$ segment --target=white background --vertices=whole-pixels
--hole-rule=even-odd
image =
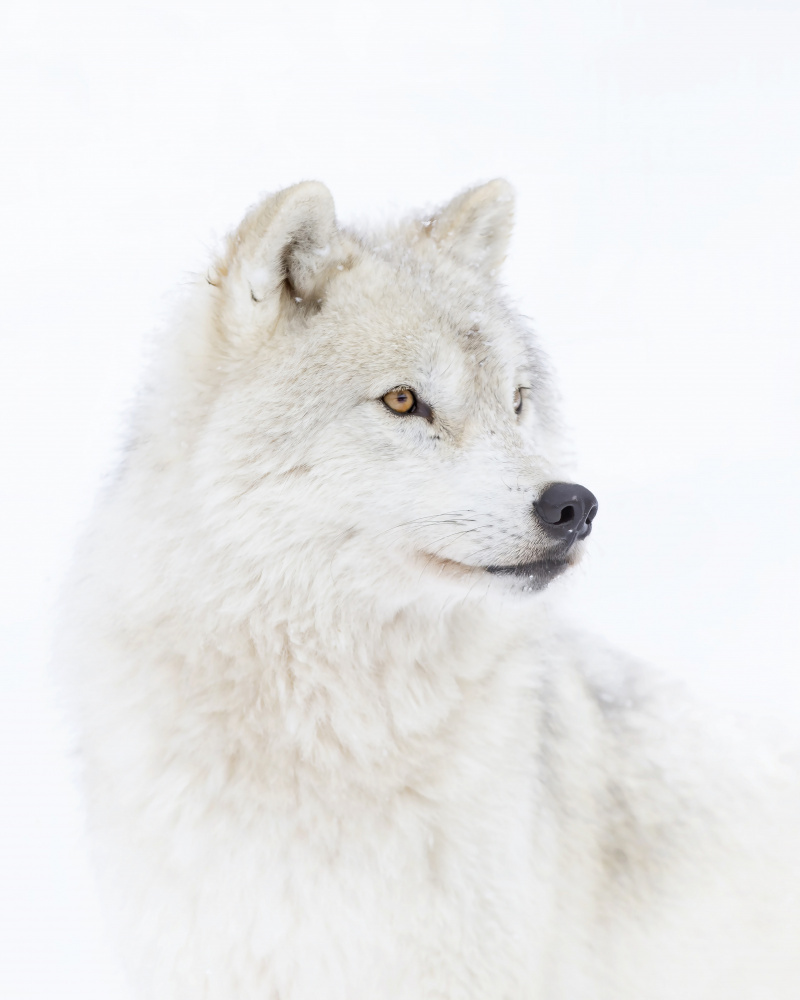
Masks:
[[[121,411],[134,392],[146,340],[168,315],[171,292],[260,193],[310,177],[326,181],[346,222],[440,202],[472,182],[505,175],[519,191],[517,227],[505,279],[556,362],[578,456],[579,477],[601,500],[590,556],[563,601],[589,626],[687,682],[700,698],[790,727],[800,721],[798,464],[800,160],[800,8],[795,0],[529,0],[525,2],[217,2],[53,3],[4,4],[1,26],[0,319],[4,345],[1,381],[0,693],[0,996],[111,1000],[124,994],[106,943],[80,836],[80,814],[63,732],[45,672],[52,599],[76,530],[118,442]]]

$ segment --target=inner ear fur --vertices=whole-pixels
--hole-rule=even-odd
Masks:
[[[507,181],[499,178],[459,194],[423,226],[423,230],[439,247],[463,263],[487,274],[493,274],[501,265],[506,257],[513,223],[514,203],[514,190]]]
[[[283,306],[299,299],[317,303],[329,270],[339,258],[340,245],[332,196],[326,186],[318,182],[302,182],[268,197],[249,211],[239,226],[228,238],[223,256],[209,273],[208,280],[221,291],[222,318],[229,336],[236,337],[258,331],[266,334],[274,325]]]

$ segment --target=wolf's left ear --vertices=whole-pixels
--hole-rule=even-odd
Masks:
[[[424,227],[426,231],[439,247],[447,251],[465,264],[470,265],[487,274],[491,274],[499,268],[506,256],[513,223],[514,201],[514,190],[508,182],[498,178],[483,185],[470,189],[454,198]]]
[[[222,312],[227,335],[235,339],[256,333],[262,336],[272,330],[282,309],[291,308],[297,303],[316,301],[328,271],[338,258],[339,241],[332,196],[327,188],[319,182],[304,182],[269,196],[248,213],[238,228],[229,238],[224,256],[209,273],[208,281],[220,289]]]

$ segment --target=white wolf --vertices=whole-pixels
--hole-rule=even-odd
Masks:
[[[505,301],[496,279],[512,224],[509,185],[496,181],[463,193],[439,212],[366,235],[337,227],[331,195],[320,183],[303,183],[270,197],[250,212],[191,296],[143,395],[122,467],[102,498],[70,584],[59,650],[80,733],[90,817],[103,885],[138,996],[160,1000],[793,1000],[800,997],[797,794],[787,766],[757,757],[734,737],[718,744],[695,717],[640,668],[555,624],[538,591],[578,556],[597,506],[589,491],[566,482],[548,368],[526,325]]]

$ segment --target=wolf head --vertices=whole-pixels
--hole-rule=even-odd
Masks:
[[[337,227],[331,194],[321,183],[303,183],[268,198],[247,215],[209,271],[185,321],[160,395],[167,402],[143,430],[159,469],[174,533],[181,536],[200,573],[250,580],[253,593],[295,592],[312,598],[321,581],[345,600],[377,593],[422,600],[537,591],[576,558],[597,506],[589,491],[563,483],[559,429],[547,365],[524,321],[507,305],[497,279],[512,227],[513,197],[507,183],[497,180],[460,195],[439,212],[365,235]]]

